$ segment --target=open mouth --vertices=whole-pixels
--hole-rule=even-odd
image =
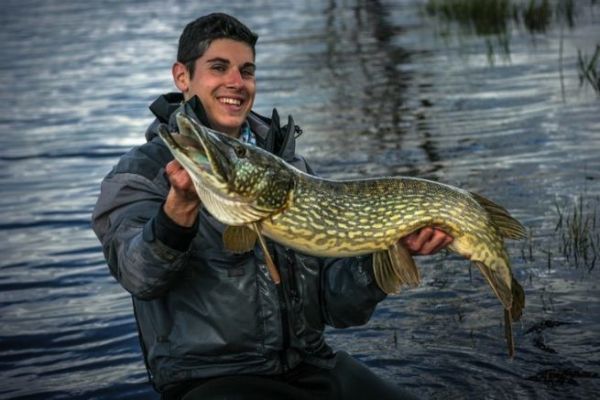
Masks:
[[[221,104],[237,106],[241,106],[243,102],[243,100],[239,98],[227,97],[222,97],[218,98],[218,100]]]
[[[186,115],[182,114],[178,114],[176,118],[179,130],[179,134],[171,134],[166,127],[161,129],[160,135],[167,143],[180,163],[188,167],[187,169],[199,173],[211,181],[215,181],[227,182],[228,176],[227,171],[229,171],[227,153],[226,149],[222,148],[223,144],[217,135],[201,125]]]
[[[179,134],[172,134],[165,125],[159,126],[159,134],[161,137],[171,149],[179,162],[186,165],[191,163],[202,170],[209,171],[210,169],[210,160],[208,159],[206,150],[202,142],[187,134],[189,132],[183,131]]]

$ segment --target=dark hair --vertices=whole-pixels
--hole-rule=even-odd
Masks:
[[[205,53],[213,40],[226,38],[242,42],[249,45],[255,56],[255,46],[258,36],[238,20],[232,16],[222,13],[213,13],[201,17],[189,23],[184,29],[179,39],[177,61],[186,65],[191,77],[193,77],[194,71],[195,61]]]

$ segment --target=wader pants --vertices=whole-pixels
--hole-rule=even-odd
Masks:
[[[330,370],[320,368],[306,364],[302,364],[285,374],[274,376],[255,376],[251,375],[229,376],[181,383],[163,392],[161,400],[289,400],[362,400],[367,399],[390,400],[414,400],[416,397],[397,388],[379,378],[365,366],[344,352],[338,352],[336,356],[336,366]]]

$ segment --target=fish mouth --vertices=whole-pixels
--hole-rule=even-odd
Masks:
[[[206,128],[185,114],[180,113],[175,116],[180,134],[172,134],[165,125],[161,125],[158,133],[175,157],[195,181],[205,186],[221,190],[225,188],[230,179],[233,167],[228,155],[232,151],[230,146],[224,141],[223,135]]]

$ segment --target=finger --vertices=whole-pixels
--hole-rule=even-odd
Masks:
[[[435,229],[429,241],[424,244],[421,249],[422,254],[433,254],[439,251],[452,241],[452,237],[443,231],[439,229]]]
[[[449,245],[453,242],[454,238],[452,236],[448,235],[447,235],[445,240],[444,243],[443,247],[445,247]]]
[[[425,227],[418,232],[418,235],[415,242],[415,246],[417,251],[421,252],[423,248],[427,243],[431,241],[434,236],[435,232],[434,228],[429,227]]]
[[[419,230],[403,238],[403,243],[411,252],[415,253],[419,253],[424,243],[428,241],[433,233],[432,229],[428,227]]]
[[[175,159],[166,164],[165,169],[165,173],[166,171],[167,175],[171,175],[179,171],[183,168],[179,162]]]
[[[191,178],[187,171],[177,162],[171,162],[166,165],[165,170],[166,176],[170,183],[176,190],[180,190],[189,191],[194,190],[193,183]]]
[[[439,247],[441,247],[443,240],[436,236],[433,236],[430,240],[424,243],[420,248],[419,252],[424,255],[428,255],[432,254],[437,251]]]

